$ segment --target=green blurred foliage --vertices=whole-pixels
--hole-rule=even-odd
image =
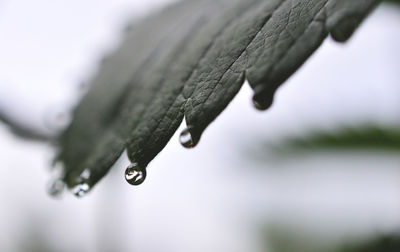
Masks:
[[[338,250],[338,252],[399,252],[400,250],[400,236],[398,235],[383,235],[385,236],[380,236],[366,242],[356,243],[350,244],[345,246],[341,249]]]
[[[374,125],[361,125],[354,127],[345,127],[336,129],[330,132],[324,131],[315,131],[302,138],[296,138],[285,140],[282,145],[292,150],[301,149],[316,149],[320,150],[327,149],[347,149],[380,150],[400,151],[400,132],[399,127],[386,127]]]
[[[376,236],[360,238],[356,236],[344,241],[341,241],[325,235],[311,231],[306,227],[289,228],[283,225],[273,225],[268,227],[262,233],[264,236],[265,251],[272,252],[400,252],[400,237],[399,233],[387,234],[376,234]]]

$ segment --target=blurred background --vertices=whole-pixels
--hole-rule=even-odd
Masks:
[[[45,189],[51,179],[50,167],[55,151],[52,146],[43,143],[23,140],[12,134],[4,124],[0,125],[0,251],[238,251],[282,252],[313,251],[400,251],[400,84],[400,6],[386,3],[379,6],[346,45],[338,44],[328,39],[312,57],[279,91],[272,109],[266,112],[258,112],[251,105],[252,90],[246,85],[227,109],[207,130],[197,148],[189,150],[180,147],[177,134],[149,166],[147,179],[143,185],[134,188],[125,182],[124,170],[129,162],[124,155],[111,171],[86,197],[79,199],[68,193],[60,199],[50,198]],[[87,88],[86,81],[94,74],[103,57],[117,46],[128,23],[171,1],[165,0],[140,1],[136,0],[88,0],[84,1],[38,0],[0,0],[0,112],[18,124],[28,123],[36,130],[45,134],[59,130],[69,120],[65,113],[72,109]]]

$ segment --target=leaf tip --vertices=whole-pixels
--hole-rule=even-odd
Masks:
[[[254,95],[252,99],[253,105],[257,110],[264,111],[270,108],[272,105],[274,101],[274,91],[263,90],[259,90],[255,89]]]

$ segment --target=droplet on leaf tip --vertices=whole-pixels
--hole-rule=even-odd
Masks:
[[[145,181],[147,173],[145,168],[140,167],[137,163],[132,163],[125,171],[125,178],[128,183],[135,186],[142,184]]]
[[[87,168],[86,169],[82,171],[80,175],[77,178],[76,176],[75,182],[76,184],[80,184],[85,183],[89,181],[91,175],[91,171]]]
[[[90,187],[88,183],[83,183],[79,184],[73,187],[72,191],[75,196],[80,198],[81,197],[85,196],[89,191],[90,189]]]
[[[186,148],[192,148],[196,146],[196,143],[195,143],[188,127],[181,132],[179,139],[182,146]]]
[[[75,196],[79,197],[83,197],[84,196],[89,192],[91,188],[89,184],[89,180],[91,175],[91,171],[87,168],[84,170],[83,170],[81,174],[76,179],[76,185],[72,188],[72,192]]]
[[[80,178],[85,179],[83,180],[88,180],[90,177],[91,173],[89,169],[88,168],[86,169],[81,173]]]

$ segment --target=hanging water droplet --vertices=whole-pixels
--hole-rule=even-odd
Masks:
[[[79,177],[76,178],[76,183],[77,183],[72,189],[73,194],[78,197],[82,197],[88,193],[90,189],[89,181],[91,174],[90,170],[87,168],[81,173]]]
[[[72,192],[73,192],[75,196],[79,197],[83,197],[84,196],[89,192],[90,188],[89,184],[87,183],[81,183],[83,184],[79,184],[73,187]]]
[[[48,192],[51,196],[56,197],[60,197],[63,192],[65,188],[65,183],[60,179],[58,179],[51,183],[51,184],[49,188],[48,187]]]
[[[146,169],[141,167],[136,163],[133,163],[126,169],[125,174],[125,178],[128,183],[135,186],[142,184],[145,181],[147,173],[146,174]]]
[[[190,132],[189,128],[185,128],[181,133],[179,138],[181,145],[185,147],[186,148],[191,148],[195,147],[196,144],[195,143]]]

